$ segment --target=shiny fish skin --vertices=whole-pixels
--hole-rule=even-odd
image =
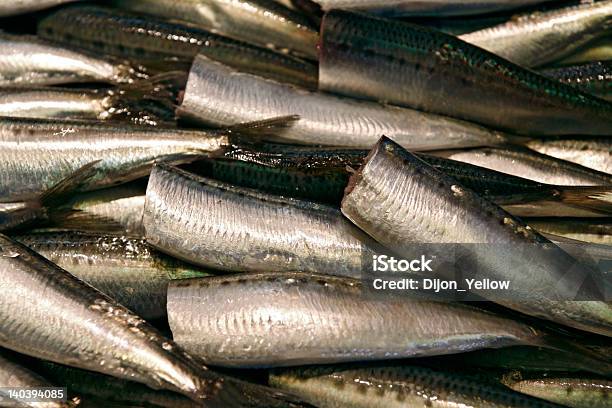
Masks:
[[[333,9],[340,9],[361,10],[389,16],[422,15],[420,16],[461,15],[478,14],[504,10],[542,3],[551,0],[522,0],[516,1],[494,0],[397,0],[391,1],[383,0],[314,0],[326,10]]]
[[[227,2],[222,0],[190,0],[177,2],[170,0],[131,0],[116,2],[118,6],[141,13],[155,14],[161,17],[187,21],[207,29],[211,29],[224,35],[244,41],[275,48],[283,48],[296,51],[316,60],[316,43],[318,39],[318,32],[302,15],[272,0],[244,0]]]
[[[334,10],[326,14],[322,23],[319,68],[319,89],[331,92],[385,102],[472,121],[495,128],[530,135],[580,135],[609,136],[612,132],[612,103],[582,92],[568,85],[552,80],[447,34],[405,22],[387,20],[340,10]]]
[[[44,9],[67,3],[73,2],[78,0],[0,0],[0,17],[4,17],[27,13]]]
[[[478,149],[453,150],[429,152],[434,155],[475,165],[536,181],[542,183],[571,186],[612,185],[612,175],[573,163],[558,159],[526,149],[510,148],[476,148]],[[601,142],[605,146],[605,139]]]
[[[147,245],[144,239],[116,235],[70,232],[44,232],[13,236],[16,241],[20,242],[78,278],[99,290],[145,319],[161,318],[166,316],[166,295],[168,282],[173,279],[179,279],[208,276],[209,274],[202,269],[177,261],[154,250]]]
[[[165,161],[177,163],[193,160],[199,156],[206,156],[220,152],[228,141],[222,132],[211,132],[115,125],[100,124],[95,122],[61,120],[63,121],[20,118],[0,118],[0,202],[23,200],[34,197],[85,164],[101,160],[97,165],[99,173],[91,178],[85,189],[93,189],[133,180],[148,174],[154,161]]]
[[[316,89],[317,69],[314,63],[271,50],[235,40],[194,27],[162,20],[149,16],[138,15],[102,7],[78,5],[60,10],[39,22],[38,32],[40,36],[71,45],[85,47],[94,52],[102,52],[137,61],[146,65],[151,62],[164,68],[167,64],[163,59],[176,59],[185,61],[188,68],[195,55],[200,53],[241,70]]]
[[[599,378],[569,377],[548,376],[547,373],[542,373],[540,377],[532,376],[523,379],[520,373],[519,373],[508,377],[514,377],[503,381],[509,388],[522,393],[546,400],[565,406],[575,408],[610,408],[612,404],[611,400],[612,396],[612,381]],[[513,378],[518,375],[519,378]]]
[[[300,144],[317,144],[369,149],[381,135],[389,135],[408,148],[415,150],[435,149],[439,146],[470,146],[495,145],[508,140],[503,135],[470,123],[408,109],[384,106],[371,102],[355,100],[322,93],[308,91],[252,75],[237,72],[228,67],[199,55],[194,61],[183,100],[177,111],[180,116],[216,125],[245,122],[286,115],[299,115],[300,119],[280,135],[281,139]]]
[[[559,66],[565,66],[579,64],[590,63],[594,61],[608,61],[612,60],[612,36],[607,37],[586,46],[574,54],[556,63]]]
[[[529,225],[541,232],[560,236],[576,240],[599,244],[612,245],[612,223],[608,220],[604,219],[600,221],[599,220],[575,218],[557,219],[535,218],[526,220]]]
[[[136,75],[132,68],[87,55],[79,51],[75,51],[53,44],[41,41],[35,37],[25,35],[21,36],[4,33],[0,31],[0,86],[49,85],[96,81],[114,83],[132,83]]]
[[[458,38],[492,52],[519,65],[527,67],[538,67],[570,55],[584,45],[596,39],[609,33],[612,28],[612,0],[605,0],[566,7],[543,12],[529,12],[514,17],[508,22],[495,26],[463,35]]]
[[[544,75],[575,87],[582,90],[593,94],[607,100],[612,100],[612,61],[598,61],[585,64],[545,70],[541,72]]]
[[[585,139],[581,138],[567,138],[548,140],[534,140],[527,142],[527,146],[531,149],[543,154],[574,163],[605,173],[612,174],[612,137],[608,138]]]
[[[23,388],[30,388],[53,387],[53,384],[43,377],[18,363],[12,354],[3,349],[0,353],[0,387],[8,387],[20,389]],[[75,407],[78,400],[67,402],[35,402],[19,401],[9,398],[8,394],[0,391],[0,406],[7,407],[30,408],[70,408]]]
[[[181,393],[210,407],[302,407],[292,398],[264,387],[247,383],[214,373],[186,353],[143,320],[108,297],[22,245],[0,235],[0,267],[4,283],[0,286],[0,346],[35,357],[142,383],[156,389],[164,389]]]
[[[364,297],[360,279],[301,273],[259,273],[184,280],[170,283],[168,294],[168,313],[170,326],[176,342],[211,364],[240,367],[259,367],[375,360],[457,353],[487,347],[500,347],[522,344],[535,344],[541,341],[540,334],[530,326],[457,303],[418,302],[408,298],[390,296],[384,300]]]
[[[12,88],[2,87],[0,91],[0,116],[58,119],[80,119],[122,121],[138,124],[156,125],[163,124],[170,124],[173,113],[170,109],[170,101],[161,101],[157,104],[152,95],[137,90],[111,89],[82,89],[47,87],[16,87]],[[168,106],[163,106],[163,102]]]
[[[574,265],[576,273],[589,270],[578,267],[574,259],[529,227],[494,204],[460,185],[454,180],[428,165],[384,136],[371,152],[363,166],[352,176],[342,202],[342,213],[379,242],[400,256],[409,252],[415,242],[480,244],[485,243],[505,245],[502,251],[478,254],[478,263],[491,279],[509,279],[513,285],[506,291],[507,295],[523,301],[496,299],[497,303],[527,314],[595,333],[612,336],[612,305],[605,302],[592,300],[579,302],[566,300],[574,298],[574,284],[558,285],[568,272],[568,265]],[[523,270],[526,266],[517,264],[516,254],[510,247],[535,244],[544,245],[537,258],[531,256],[528,267],[531,273],[526,277]],[[582,287],[595,300],[597,289],[591,285]],[[485,291],[478,293],[485,297],[490,295]]]
[[[155,247],[176,257],[201,265],[225,270],[246,271],[303,271],[327,273],[357,277],[361,276],[362,258],[369,259],[379,248],[372,240],[344,219],[337,209],[313,203],[270,195],[195,176],[188,173],[156,166],[150,175],[143,221],[147,242]]]
[[[272,371],[269,381],[273,386],[293,392],[308,401],[320,407],[347,408],[400,408],[417,407],[440,408],[460,407],[465,408],[560,408],[560,406],[503,389],[466,376],[416,366],[402,365],[392,365],[386,366],[380,364],[363,367],[353,366],[311,367]]]

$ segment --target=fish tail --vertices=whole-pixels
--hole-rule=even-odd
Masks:
[[[570,206],[590,210],[599,213],[603,216],[608,216],[612,215],[612,185],[608,186],[558,186],[553,189],[553,194],[556,195],[559,201]]]
[[[79,189],[88,180],[95,175],[97,171],[96,166],[101,160],[96,160],[79,168],[44,192],[38,199],[42,207],[53,207],[62,203],[66,197]]]

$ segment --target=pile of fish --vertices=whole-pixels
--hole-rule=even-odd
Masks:
[[[74,0],[0,0],[0,407],[381,407],[612,408],[612,1],[495,0],[127,0],[91,2]],[[436,249],[461,244],[486,279],[513,282],[505,297],[481,290],[479,302],[412,298],[393,291],[372,295],[370,262],[380,254],[410,259],[422,243]],[[543,248],[527,264],[515,247]],[[50,389],[66,390],[61,399],[33,392]]]

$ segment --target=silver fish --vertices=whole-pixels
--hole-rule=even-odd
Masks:
[[[292,403],[293,399],[260,386],[246,383],[215,373],[190,356],[139,317],[108,297],[24,246],[0,234],[0,268],[3,281],[0,287],[0,346],[35,357],[69,365],[145,384],[155,389],[164,389],[181,393],[199,402],[214,407],[277,406],[281,407],[300,406]]]
[[[568,218],[562,219],[535,218],[526,220],[529,225],[542,233],[551,234],[568,238],[575,240],[599,244],[612,245],[612,223],[607,219],[600,220],[596,219]]]
[[[192,66],[184,96],[177,113],[182,116],[215,125],[245,122],[283,115],[299,115],[300,119],[279,135],[282,139],[301,144],[314,144],[368,148],[383,134],[392,136],[402,145],[414,150],[434,149],[438,146],[471,146],[494,145],[508,140],[504,135],[470,123],[408,109],[380,105],[376,103],[345,98],[327,94],[308,91],[260,77],[235,71],[228,67],[199,55]]]
[[[574,259],[522,222],[472,191],[461,186],[452,178],[438,171],[384,136],[369,155],[365,163],[351,178],[342,202],[342,213],[379,242],[400,256],[410,254],[415,242],[481,244],[504,245],[500,250],[483,251],[477,254],[479,268],[488,277],[495,279],[509,279],[512,283],[505,292],[507,296],[494,298],[496,302],[527,314],[596,333],[612,336],[612,305],[599,300],[598,290],[593,283],[569,282],[570,275],[578,278],[590,268],[578,265]],[[520,250],[524,245],[541,246],[536,256],[530,256],[527,266]],[[572,301],[580,284],[590,300],[581,302]],[[494,291],[478,293],[487,298],[495,295]],[[465,250],[473,252],[473,246],[467,246]],[[568,271],[569,265],[576,265],[575,269]],[[525,268],[530,271],[526,276]]]
[[[609,136],[612,132],[612,103],[521,67],[487,51],[445,33],[410,23],[379,18],[343,10],[332,10],[325,15],[322,22],[319,67],[319,90],[388,103],[467,120],[498,129],[529,135],[580,135]]]
[[[73,2],[78,0],[0,0],[0,17],[11,16],[41,10],[63,4]]]
[[[156,166],[150,175],[143,222],[146,232],[146,240],[153,246],[176,257],[205,266],[226,270],[243,271],[303,271],[327,273],[357,277],[361,276],[362,258],[371,259],[378,247],[372,240],[344,219],[337,209],[319,204],[267,194],[200,177],[178,170]]]
[[[147,175],[154,161],[165,161],[178,163],[193,160],[199,156],[207,156],[221,151],[227,142],[227,134],[218,131],[210,132],[156,128],[146,129],[141,126],[113,125],[67,120],[62,121],[20,118],[0,118],[0,202],[24,200],[37,196],[84,165],[99,160],[97,165],[98,173],[89,179],[84,188],[89,190],[133,180]]]
[[[483,348],[527,344],[537,344],[542,341],[541,334],[530,326],[458,303],[418,302],[402,296],[374,299],[364,295],[361,280],[335,276],[299,273],[260,273],[193,279],[171,282],[168,293],[168,309],[169,323],[176,342],[211,364],[242,367],[283,366],[309,364],[390,359],[454,353]]]
[[[431,152],[431,154],[483,167],[543,183],[570,186],[612,185],[612,175],[607,173],[591,169],[574,163],[559,159],[527,149],[511,148],[476,148],[478,149],[451,150]],[[607,142],[603,141],[602,145],[604,149]],[[533,146],[537,146],[538,142],[534,142]],[[543,146],[549,142],[542,142]]]
[[[446,16],[478,14],[500,11],[532,5],[545,2],[548,0],[520,0],[516,1],[498,0],[396,0],[390,1],[386,0],[315,0],[324,10],[337,9],[360,10],[390,16],[404,16],[408,15],[435,16],[448,15]]]
[[[308,20],[300,14],[272,0],[242,0],[229,2],[221,0],[190,0],[178,2],[167,0],[133,0],[129,1],[118,1],[117,5],[124,8],[142,13],[154,14],[167,18],[187,21],[207,29],[212,29],[216,32],[244,41],[271,47],[292,50],[316,59],[316,45],[318,38],[318,31],[313,28]]]
[[[171,125],[174,114],[171,101],[158,98],[148,91],[137,88],[93,89],[83,89],[48,87],[18,87],[12,88],[2,87],[0,91],[0,116],[40,118],[108,120],[113,121],[124,121],[136,124],[157,125],[164,124]]]
[[[606,35],[612,28],[612,0],[606,0],[575,5],[543,12],[528,12],[514,17],[509,21],[502,24],[459,36],[463,40],[492,52],[522,66],[531,67],[538,67],[570,55],[581,47],[599,37]]]
[[[138,73],[132,68],[124,64],[115,63],[60,46],[44,42],[33,36],[16,35],[0,32],[0,86],[49,85],[96,81],[114,83],[131,83],[138,77]]]
[[[167,285],[170,280],[207,276],[211,274],[201,269],[166,256],[150,248],[144,239],[108,234],[72,232],[44,232],[13,236],[12,238],[30,248],[70,273],[104,293],[145,319],[165,318],[166,312],[166,299]]]
[[[612,61],[598,61],[590,63],[563,67],[543,70],[540,72],[544,75],[570,85],[587,92],[607,100],[612,101]]]
[[[7,388],[18,390],[22,389],[37,388],[55,387],[55,385],[43,377],[20,364],[12,354],[5,350],[0,350],[0,406],[5,407],[28,408],[72,408],[77,406],[80,401],[78,397],[74,397],[64,402],[59,401],[39,402],[29,401],[25,399],[21,400],[10,395],[6,391]]]
[[[612,60],[612,37],[608,36],[608,37],[596,41],[592,44],[589,44],[578,51],[574,54],[557,62],[556,65],[560,66],[564,66],[587,63],[598,61],[608,61]]]
[[[551,376],[547,373],[541,373],[539,376],[535,375],[524,376],[521,372],[514,372],[504,377],[503,383],[515,391],[568,407],[577,408],[610,408],[612,404],[610,400],[612,397],[612,381],[600,378],[578,377],[566,377],[557,375]]]
[[[561,138],[563,139],[541,140],[533,140],[526,143],[529,148],[545,155],[552,156],[559,159],[579,164],[586,167],[605,173],[612,174],[612,138],[583,139],[579,138]]]
[[[273,371],[270,376],[270,382],[273,386],[293,392],[308,401],[320,407],[347,408],[399,408],[418,407],[441,408],[457,407],[472,408],[561,408],[557,405],[522,395],[499,387],[477,379],[459,374],[410,365],[377,365],[363,367],[351,366],[312,367],[280,370]]]

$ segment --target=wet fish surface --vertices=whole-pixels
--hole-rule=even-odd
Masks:
[[[605,173],[612,174],[612,138],[599,138],[593,139],[571,138],[559,138],[561,139],[543,140],[533,140],[528,142],[527,146],[531,149],[543,154],[578,164]]]
[[[301,273],[256,273],[186,280],[170,283],[168,295],[168,313],[170,326],[176,342],[211,364],[227,366],[246,367],[280,366],[389,359],[454,353],[489,347],[499,347],[522,344],[538,344],[542,336],[530,326],[457,303],[419,302],[402,296],[374,299],[363,295],[361,280],[351,278]]]
[[[318,32],[305,17],[277,2],[268,0],[243,0],[236,2],[227,2],[216,0],[192,0],[177,2],[166,0],[133,0],[131,1],[118,1],[117,6],[141,13],[155,14],[161,17],[183,20],[240,40],[274,48],[293,50],[312,58],[316,58],[316,43],[318,39]]]
[[[372,240],[344,219],[337,209],[319,204],[271,195],[196,176],[179,170],[156,166],[150,175],[143,221],[147,242],[170,255],[201,265],[225,270],[244,271],[308,271],[360,277],[363,259],[368,259],[380,249]]]
[[[612,223],[606,219],[598,220],[575,218],[558,219],[536,218],[526,220],[532,227],[544,233],[556,235],[577,240],[599,244],[612,245]]]
[[[178,279],[209,276],[209,272],[166,256],[149,247],[144,239],[111,234],[73,232],[43,232],[12,236],[16,241],[20,242],[70,273],[104,293],[145,319],[153,319],[166,317],[166,297],[168,281]]]
[[[612,61],[597,61],[580,65],[549,69],[542,71],[542,74],[570,85],[587,92],[608,100],[612,100]]]
[[[68,3],[79,0],[2,0],[0,3],[0,17],[4,17],[27,13],[53,7],[59,5]]]
[[[569,56],[582,46],[609,33],[612,26],[612,0],[602,1],[578,4],[542,12],[529,12],[515,16],[508,22],[460,36],[462,40],[492,52],[519,65],[530,67],[538,67]]]
[[[81,121],[16,118],[0,118],[0,201],[15,201],[35,197],[85,164],[100,160],[97,166],[98,172],[83,189],[90,190],[133,180],[148,174],[154,161],[185,162],[220,152],[227,142],[227,135],[217,131],[211,132],[156,128],[146,129],[142,126],[112,125]]]
[[[0,86],[13,86],[52,85],[95,81],[111,83],[130,83],[139,78],[139,73],[129,66],[94,57],[79,51],[66,48],[52,43],[44,42],[33,36],[8,34],[0,31]]]
[[[312,62],[240,41],[235,40],[198,28],[178,23],[168,22],[153,17],[123,12],[103,7],[78,5],[57,11],[39,23],[38,32],[42,37],[76,46],[87,47],[94,52],[103,52],[139,61],[146,65],[148,60],[156,65],[165,64],[167,59],[176,59],[183,60],[188,68],[194,56],[199,53],[242,70],[309,87],[316,87],[317,69]]]
[[[414,150],[434,149],[438,146],[472,146],[493,145],[509,141],[505,135],[473,124],[449,118],[397,107],[384,106],[371,102],[354,100],[317,92],[311,92],[285,84],[237,71],[199,55],[195,60],[190,73],[185,94],[177,112],[180,116],[218,126],[230,123],[239,123],[286,115],[299,115],[300,119],[284,131],[275,135],[285,141],[300,144],[315,144],[359,148],[370,148],[382,134],[391,136],[404,146]]]
[[[404,22],[387,20],[335,9],[325,15],[322,24],[319,69],[319,89],[326,91],[399,105],[471,121],[502,130],[531,135],[586,135],[609,136],[612,132],[612,103],[582,92],[568,85],[549,79],[454,37],[431,29]]]
[[[364,165],[352,176],[342,202],[342,213],[379,242],[400,256],[408,255],[416,242],[440,243],[489,244],[505,245],[501,250],[478,254],[478,262],[487,276],[496,279],[510,279],[512,283],[505,295],[494,301],[526,314],[543,318],[584,330],[612,336],[612,307],[597,295],[599,290],[593,282],[577,282],[560,285],[561,279],[568,271],[569,265],[577,266],[573,273],[587,272],[589,268],[580,265],[571,257],[535,231],[494,204],[461,185],[454,179],[439,172],[389,139],[383,137],[370,153]],[[523,245],[540,245],[543,249],[535,257],[529,256],[528,266],[522,266],[517,257],[526,255],[516,249]],[[582,284],[584,293],[590,293],[588,301],[574,302],[577,286]],[[485,298],[495,297],[495,292],[478,292]],[[531,272],[528,276],[519,271],[528,267]]]
[[[317,406],[343,408],[368,407],[392,408],[407,407],[435,407],[439,408],[453,406],[470,407],[519,408],[551,408],[560,406],[534,398],[530,398],[515,392],[510,392],[467,376],[422,367],[406,365],[382,365],[378,364],[363,367],[355,366],[308,367],[273,371],[270,377],[271,384],[282,389],[290,390]]]

